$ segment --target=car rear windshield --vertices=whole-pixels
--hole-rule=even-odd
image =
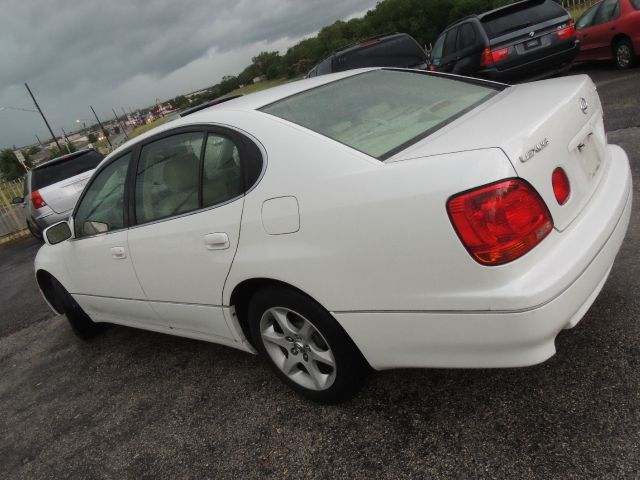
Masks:
[[[33,191],[37,190],[90,170],[95,169],[104,157],[103,155],[95,151],[89,151],[83,154],[59,161],[54,162],[49,165],[45,165],[34,169],[31,173],[31,187]]]
[[[369,67],[411,67],[419,65],[426,61],[426,54],[417,42],[411,37],[407,35],[399,35],[390,38],[386,38],[382,40],[372,40],[364,42],[362,45],[337,54],[334,64],[334,71],[338,72],[356,68]]]
[[[292,96],[263,107],[262,111],[298,124],[379,159],[383,160],[430,134],[496,94],[503,87],[477,83],[422,72],[395,70],[374,70],[336,81]]]
[[[521,29],[537,25],[555,18],[562,17],[567,15],[566,11],[557,3],[552,0],[540,0],[517,3],[481,17],[481,22],[490,39]]]

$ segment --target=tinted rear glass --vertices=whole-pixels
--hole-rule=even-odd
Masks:
[[[365,67],[413,67],[426,61],[426,54],[413,38],[406,36],[398,36],[391,38],[382,40],[372,44],[338,54],[335,59],[334,68],[336,72]]]
[[[640,10],[640,0],[631,0],[631,2],[633,6],[636,10]]]
[[[436,130],[494,95],[501,87],[486,86],[419,72],[386,70],[375,70],[333,82],[278,101],[261,109],[265,112],[298,124],[379,159],[384,159]]]
[[[95,169],[104,157],[103,155],[95,151],[89,151],[87,153],[32,170],[31,187],[33,191],[37,190],[90,170]]]
[[[501,35],[544,22],[567,15],[566,11],[559,5],[552,0],[542,0],[540,1],[523,3],[514,5],[482,17],[481,21],[486,31],[489,38],[495,38]]]

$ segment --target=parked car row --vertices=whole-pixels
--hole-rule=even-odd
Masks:
[[[26,174],[24,181],[24,192],[23,197],[17,197],[13,199],[12,203],[17,205],[21,204],[27,209],[26,220],[27,226],[34,237],[42,240],[42,231],[49,226],[67,218],[71,213],[84,187],[95,169],[105,156],[91,148],[71,153],[40,164],[35,167]]]
[[[603,0],[586,11],[576,23],[562,6],[552,0],[523,0],[477,15],[471,15],[455,22],[444,30],[435,41],[429,58],[411,35],[399,33],[374,37],[336,51],[318,64],[308,73],[307,78],[355,68],[380,66],[424,69],[488,79],[508,83],[547,77],[567,71],[574,61],[613,60],[622,69],[631,67],[640,53],[640,0]]]
[[[580,17],[576,24],[581,47],[577,61],[613,60],[620,69],[630,68],[635,63],[640,52],[640,0],[603,0],[590,8]]]

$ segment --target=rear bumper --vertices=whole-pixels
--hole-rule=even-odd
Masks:
[[[51,211],[47,214],[42,216],[36,217],[32,217],[32,219],[41,230],[43,230],[50,226],[54,224],[68,219],[72,212],[72,210],[70,210],[62,213],[58,213]]]
[[[491,68],[483,69],[478,72],[477,76],[495,81],[504,82],[519,80],[534,80],[550,76],[561,71],[570,65],[577,56],[580,50],[579,41],[576,40],[572,47],[536,60],[525,63],[506,69]]]
[[[626,233],[630,218],[632,201],[631,175],[626,154],[618,147],[609,147],[611,156],[607,178],[578,222],[563,233],[565,249],[577,242],[585,245],[585,238],[595,240],[580,260],[587,263],[572,278],[568,285],[556,282],[558,290],[548,292],[544,299],[531,297],[533,307],[510,311],[505,310],[450,312],[340,312],[333,314],[354,341],[373,368],[382,369],[408,367],[446,367],[450,368],[513,367],[532,365],[546,360],[555,353],[554,339],[561,330],[575,326],[587,311],[604,285]],[[564,266],[555,255],[548,255],[539,262],[538,268],[546,271],[548,276],[574,270],[575,264]],[[520,299],[535,287],[517,284],[512,293]],[[536,283],[536,275],[532,274],[532,281]]]

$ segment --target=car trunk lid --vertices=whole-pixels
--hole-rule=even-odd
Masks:
[[[92,174],[94,170],[91,170],[39,189],[38,191],[45,203],[56,213],[63,213],[73,209],[78,198]]]
[[[556,229],[562,231],[577,217],[595,190],[604,170],[607,154],[602,109],[594,84],[588,76],[580,75],[518,85],[509,88],[483,105],[436,133],[388,160],[395,161],[457,151],[497,147],[503,150],[519,176],[529,182],[542,196],[552,215]],[[559,167],[565,170],[570,182],[571,192],[566,204],[560,205],[555,197],[551,180],[553,171]]]

